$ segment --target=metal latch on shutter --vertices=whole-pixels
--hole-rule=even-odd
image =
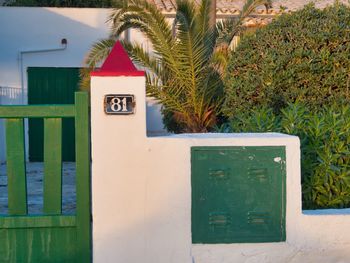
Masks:
[[[248,212],[247,216],[247,220],[248,224],[267,224],[269,219],[269,213],[265,212]]]
[[[209,174],[211,178],[216,179],[228,179],[229,175],[229,169],[227,168],[223,168],[225,169],[209,169]]]

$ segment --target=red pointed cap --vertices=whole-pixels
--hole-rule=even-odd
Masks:
[[[100,69],[96,71],[90,73],[91,76],[144,76],[144,71],[138,71],[130,59],[127,53],[119,41],[117,41],[107,58]]]

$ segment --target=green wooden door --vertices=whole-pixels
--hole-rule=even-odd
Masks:
[[[285,147],[268,147],[192,147],[192,243],[226,243],[249,242],[275,242],[285,240]]]
[[[8,214],[0,214],[0,263],[91,263],[91,248],[90,173],[89,125],[88,106],[88,94],[83,92],[76,92],[75,104],[69,105],[36,105],[14,106],[0,106],[0,119],[5,117],[6,129],[6,144],[8,199]],[[24,131],[24,118],[42,118],[44,123],[44,162],[43,195],[43,213],[39,215],[28,215],[27,204],[25,154]],[[62,121],[66,118],[73,118],[75,126],[76,170],[76,214],[62,214],[62,161],[61,156]]]
[[[28,74],[28,105],[45,104],[70,104],[74,103],[74,92],[78,90],[79,76],[79,68],[54,68],[30,67],[27,72]],[[29,161],[43,162],[43,119],[29,119]],[[63,120],[62,125],[62,155],[63,161],[75,161],[75,156],[74,121],[71,117]]]

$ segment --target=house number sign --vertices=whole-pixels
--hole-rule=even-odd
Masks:
[[[134,114],[135,110],[135,104],[134,95],[124,94],[108,94],[110,95],[105,95],[104,104],[105,113],[108,114],[121,115]]]

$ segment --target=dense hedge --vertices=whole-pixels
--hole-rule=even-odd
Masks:
[[[337,5],[321,10],[317,9],[312,5],[308,5],[303,9],[294,13],[282,15],[267,26],[258,30],[253,34],[248,35],[242,39],[228,66],[225,83],[226,87],[226,99],[223,112],[230,117],[239,111],[253,109],[260,106],[268,105],[273,107],[276,113],[288,103],[299,101],[305,104],[309,108],[313,109],[336,102],[349,102],[350,96],[350,8],[343,5]]]
[[[350,106],[333,106],[324,108],[318,112],[312,111],[308,111],[306,107],[298,104],[292,104],[283,109],[280,114],[276,115],[271,108],[264,107],[254,110],[249,113],[240,112],[220,131],[231,132],[280,132],[299,136],[301,143],[302,187],[303,193],[303,209],[326,208],[339,208],[350,207]]]

